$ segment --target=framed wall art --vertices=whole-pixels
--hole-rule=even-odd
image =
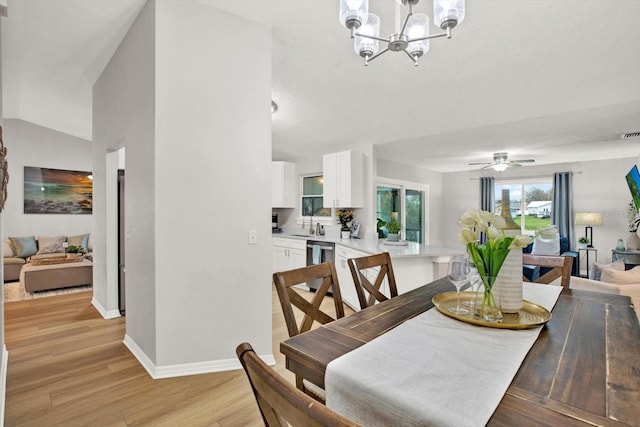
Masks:
[[[24,166],[24,214],[92,214],[92,172],[52,169]]]

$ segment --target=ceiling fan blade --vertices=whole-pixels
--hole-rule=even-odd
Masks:
[[[507,166],[512,167],[519,167],[523,166],[522,164],[518,163],[512,161],[507,164]]]
[[[521,160],[513,160],[513,162],[522,163],[532,163],[536,161],[533,159],[523,159]]]
[[[472,163],[468,163],[468,165],[491,165],[494,163],[488,162],[474,162]]]
[[[494,163],[490,163],[492,164],[487,164],[487,165],[481,168],[481,169],[485,169],[490,168],[496,164]]]

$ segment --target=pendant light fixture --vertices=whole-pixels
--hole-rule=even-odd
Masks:
[[[403,52],[413,61],[414,65],[418,66],[418,59],[428,51],[430,39],[444,37],[451,38],[451,30],[457,25],[463,21],[465,14],[465,0],[433,0],[434,10],[434,24],[446,32],[432,35],[429,34],[429,16],[422,14],[413,14],[413,7],[422,0],[396,0],[396,18],[400,16],[401,7],[408,6],[408,13],[401,23],[397,18],[396,32],[387,38],[380,38],[380,20],[378,16],[369,12],[369,0],[340,0],[340,8],[339,17],[341,24],[350,30],[354,43],[355,52],[364,59],[365,67],[371,61],[388,51]],[[380,51],[380,42],[387,43],[386,47]]]

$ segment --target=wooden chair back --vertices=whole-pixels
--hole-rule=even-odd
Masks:
[[[390,256],[388,252],[364,257],[348,259],[349,267],[352,275],[361,309],[364,309],[378,302],[381,302],[398,295],[396,283]],[[366,275],[366,271],[373,268],[379,268],[377,276],[372,283]],[[389,290],[389,297],[382,293],[381,288],[385,278],[387,279]]]
[[[298,390],[290,383],[279,375],[258,357],[249,343],[242,343],[236,349],[236,353],[247,375],[264,421],[266,426],[273,427],[300,426],[321,427],[338,426],[336,427],[357,426],[357,424],[330,409]]]
[[[542,283],[546,284],[550,283],[559,277],[561,277],[561,283],[562,287],[569,287],[573,260],[573,256],[553,256],[539,255],[523,254],[522,265],[532,265],[550,268],[550,270],[534,281],[537,283]],[[530,280],[523,275],[523,281],[528,281]]]
[[[344,316],[344,308],[340,292],[340,288],[334,263],[330,261],[320,264],[313,265],[283,272],[277,272],[273,274],[273,281],[275,285],[285,319],[289,335],[291,337],[310,330],[315,321],[324,324],[328,323]],[[294,286],[308,282],[320,278],[322,282],[310,301],[304,298]],[[335,310],[335,318],[323,311],[321,307],[322,302],[329,292],[332,292]],[[295,317],[294,307],[305,313],[299,325]]]

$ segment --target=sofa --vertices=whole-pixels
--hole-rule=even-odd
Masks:
[[[92,266],[90,253],[87,259],[77,262],[66,262],[65,247],[70,246],[81,246],[91,252],[90,234],[83,234],[74,236],[34,236],[10,237],[3,241],[4,282],[20,280],[27,291],[31,292],[75,286],[92,284]],[[65,260],[55,264],[56,261],[48,262],[51,258],[64,258]]]
[[[602,278],[609,281],[597,280],[578,277],[571,277],[570,288],[573,289],[604,293],[622,295],[630,297],[639,321],[640,321],[640,266],[636,268],[611,275],[606,275]]]

